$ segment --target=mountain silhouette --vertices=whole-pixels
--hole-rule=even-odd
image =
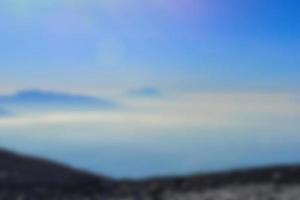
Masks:
[[[0,109],[0,117],[5,117],[10,115],[11,114],[7,111],[3,109]]]
[[[30,105],[37,106],[70,106],[68,107],[76,106],[80,107],[81,106],[87,106],[105,108],[111,108],[116,106],[116,103],[110,100],[80,95],[76,95],[58,92],[54,92],[38,90],[24,90],[26,91],[21,91],[12,95],[0,96],[0,104],[4,105],[15,105],[22,106],[22,105],[26,106]]]
[[[154,97],[160,97],[162,96],[162,92],[159,90],[155,88],[150,87],[146,87],[144,88],[128,91],[130,92],[126,93],[130,96],[135,97],[145,97],[149,98]]]
[[[93,184],[98,184],[105,179],[99,176],[69,167],[39,158],[34,158],[22,155],[17,154],[6,150],[0,150],[0,185],[3,187],[7,186],[12,187],[32,187],[39,186],[52,187],[50,186],[59,187],[72,187]]]

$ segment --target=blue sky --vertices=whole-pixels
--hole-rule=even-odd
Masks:
[[[299,133],[300,107],[300,67],[300,44],[299,2],[293,0],[108,0],[0,0],[0,96],[15,98],[15,92],[23,91],[24,96],[33,89],[38,96],[53,98],[57,96],[76,98],[80,95],[89,98],[107,99],[121,106],[112,110],[83,109],[62,109],[55,110],[51,107],[29,107],[25,104],[14,106],[0,105],[0,109],[10,114],[0,117],[0,146],[61,161],[75,166],[116,177],[142,177],[151,175],[214,170],[242,166],[300,162],[300,158],[294,152],[300,151]],[[159,95],[145,95],[150,90]],[[179,159],[183,161],[181,165],[176,165]],[[137,95],[128,95],[131,91]]]
[[[137,1],[133,0],[119,1],[63,1],[53,1],[49,2],[32,0],[23,1],[15,0],[5,0],[0,4],[1,14],[0,28],[1,32],[1,72],[0,83],[11,90],[15,90],[21,87],[32,87],[57,88],[63,84],[66,89],[77,89],[86,90],[93,86],[98,90],[110,87],[114,88],[133,87],[152,85],[159,87],[192,89],[220,88],[230,89],[234,88],[243,89],[298,89],[299,59],[299,14],[298,9],[299,3],[291,0],[259,1],[187,0],[167,0],[161,1],[153,0]]]

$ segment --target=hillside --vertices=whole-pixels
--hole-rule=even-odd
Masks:
[[[107,179],[85,172],[68,167],[63,165],[37,158],[34,158],[22,155],[19,155],[12,152],[1,150],[0,153],[0,184],[2,188],[22,188],[26,189],[36,187],[52,187],[57,188],[61,187],[68,188],[75,188],[85,186],[96,185],[100,185],[104,182],[109,182]]]
[[[231,200],[245,199],[280,199],[284,200],[300,195],[300,166],[286,166],[252,169],[200,175],[196,175],[184,177],[172,177],[156,178],[144,180],[113,180],[95,175],[41,159],[33,158],[2,150],[0,153],[0,200],[29,199],[64,199],[68,200],[95,199],[93,200],[104,199],[124,200],[127,199],[137,200],[144,199],[158,199],[165,200],[178,199],[182,200],[207,199],[228,199],[229,196]]]

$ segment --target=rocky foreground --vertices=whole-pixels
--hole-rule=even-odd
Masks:
[[[203,200],[290,200],[295,200],[300,199],[300,166],[285,166],[236,171],[184,177],[169,177],[136,181],[125,180],[121,181],[117,181],[72,169],[68,167],[43,160],[22,156],[6,151],[0,151],[0,200],[103,200]]]
[[[100,193],[94,192],[86,193],[86,194],[75,192],[74,193],[68,192],[50,191],[38,189],[35,191],[18,191],[2,190],[0,193],[0,199],[3,200],[63,200],[296,200],[300,199],[300,185],[286,185],[278,186],[270,184],[260,184],[262,185],[228,186],[217,189],[209,189],[201,191],[188,191],[184,192],[168,190],[163,191],[158,194],[154,194],[148,193],[143,194],[138,193],[124,196],[120,195],[105,195]]]

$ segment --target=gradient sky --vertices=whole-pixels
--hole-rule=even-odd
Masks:
[[[94,90],[98,91],[112,89],[125,89],[148,85],[172,89],[226,89],[283,90],[299,89],[299,36],[300,32],[298,2],[293,0],[253,0],[249,1],[201,0],[145,0],[141,1],[133,0],[118,1],[88,0],[55,0],[51,1],[25,0],[3,0],[0,4],[1,17],[0,24],[1,35],[0,39],[1,47],[0,61],[1,69],[0,78],[1,90],[16,90],[22,88],[42,88],[83,91]]]
[[[0,94],[5,95],[24,90],[35,89],[85,95],[110,99],[123,105],[122,109],[107,111],[52,111],[48,108],[38,112],[8,107],[0,105],[1,112],[17,114],[0,116],[0,146],[54,159],[86,169],[116,177],[141,177],[160,174],[183,173],[273,163],[300,162],[300,158],[296,153],[300,151],[299,125],[300,115],[300,15],[299,10],[300,2],[292,0],[74,0],[0,0]],[[142,95],[143,91],[155,91],[156,97]]]

